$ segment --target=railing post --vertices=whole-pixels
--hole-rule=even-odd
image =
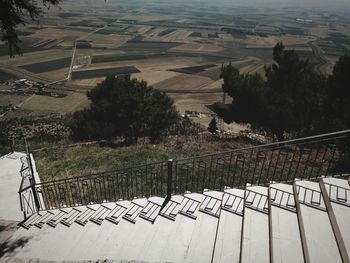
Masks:
[[[34,170],[32,165],[31,158],[28,145],[26,139],[23,140],[25,140],[26,152],[27,156],[27,160],[31,175],[29,179],[29,180],[32,190],[34,201],[38,212],[40,209],[40,204],[38,196],[36,189],[36,183],[35,179]]]
[[[162,210],[171,199],[172,192],[173,186],[173,159],[169,159],[167,163],[167,190],[166,197],[162,205],[161,210]]]

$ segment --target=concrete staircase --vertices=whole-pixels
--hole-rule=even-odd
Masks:
[[[90,260],[107,260],[115,262],[269,262],[349,262],[350,244],[350,186],[347,180],[326,177],[319,182],[303,181],[296,181],[291,185],[272,182],[268,187],[247,185],[246,189],[226,189],[222,192],[208,190],[201,193],[189,193],[173,196],[166,206],[161,209],[164,198],[155,197],[136,199],[130,201],[122,200],[118,202],[42,211],[25,221],[7,244],[9,248],[0,259],[5,262],[75,261]]]

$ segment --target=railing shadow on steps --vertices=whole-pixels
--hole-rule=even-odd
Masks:
[[[271,182],[292,183],[297,178],[301,180],[316,180],[326,175],[341,176],[350,173],[350,130],[338,132],[251,147],[202,156],[178,160],[171,160],[126,168],[112,171],[38,183],[31,181],[31,190],[38,200],[36,205],[37,209],[51,209],[84,205],[95,203],[114,202],[122,199],[127,200],[144,197],[157,196],[166,197],[163,206],[170,200],[172,195],[183,194],[187,191],[201,193],[206,189],[223,191],[226,187],[244,189],[247,184],[256,185],[267,185]]]

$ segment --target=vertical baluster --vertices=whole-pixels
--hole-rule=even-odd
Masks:
[[[297,175],[300,165],[303,153],[303,149],[299,147],[297,147],[299,150],[299,157],[296,168],[293,178],[294,181],[295,179],[297,176]]]
[[[308,177],[308,179],[309,181],[311,177],[312,179],[311,175],[312,177],[314,167],[317,161],[317,159],[320,149],[321,146],[319,144],[318,146],[315,157],[313,163],[311,167],[311,170]],[[317,179],[317,175],[316,177],[313,179]]]
[[[248,180],[250,169],[250,165],[251,167],[252,159],[254,150],[252,147],[250,154],[249,161],[247,166],[248,166],[247,172],[245,176],[245,181],[244,185],[246,185]],[[253,184],[253,182],[250,183]]]
[[[295,145],[294,148],[292,158],[290,162],[290,163],[287,175],[286,182],[289,182],[289,176],[291,172],[291,170],[293,166],[294,162],[295,154],[297,150],[297,148]]]
[[[334,156],[336,151],[336,149],[335,145],[332,145],[333,151],[331,156],[331,160],[330,158],[326,171],[326,172],[324,176],[327,176],[328,174],[328,172],[331,166],[331,164],[333,161]]]
[[[308,166],[310,161],[312,150],[310,149],[305,149],[304,151],[309,153],[305,164],[304,165],[304,169],[302,174],[302,178],[301,178],[303,181],[304,177],[304,176],[307,170],[308,170]]]
[[[326,155],[328,151],[328,147],[326,145],[324,152],[322,156],[321,163],[318,168],[317,175],[316,173],[316,178],[319,178],[320,177],[320,173],[323,167],[324,162]]]
[[[267,171],[266,170],[265,184],[268,184],[270,180],[270,177],[269,172],[270,174],[271,165],[273,161],[273,154],[274,152],[272,148],[270,151],[271,155],[270,153],[270,159]]]
[[[230,182],[230,178],[232,170],[232,163],[233,157],[234,155],[232,151],[230,154],[229,164],[227,165],[229,165],[227,169],[227,174],[224,187],[229,187],[230,185],[229,186]]]
[[[245,158],[243,154],[238,155],[243,159],[240,159],[241,163],[242,161],[242,166],[240,172],[239,178],[239,182],[238,187],[242,187],[242,182],[244,173],[245,162]],[[243,185],[244,188],[246,186],[244,185]]]
[[[263,160],[262,163],[260,170],[260,172],[258,176],[258,183],[256,184],[260,185],[262,180],[262,176],[265,165],[266,159],[266,155],[263,151],[259,151],[258,156],[259,160]]]

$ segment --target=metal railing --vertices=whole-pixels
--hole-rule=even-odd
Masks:
[[[313,180],[330,174],[338,176],[349,172],[350,134],[350,130],[334,133],[275,143],[257,146],[215,154],[175,161],[173,164],[173,193],[180,194],[187,190],[195,192],[201,192],[205,189],[222,190],[226,187],[245,188],[246,184],[259,185],[266,185],[271,182],[283,182],[287,183],[294,182],[294,178]]]
[[[301,179],[316,180],[325,175],[341,176],[350,172],[349,160],[350,130],[333,133],[245,148],[214,154],[179,160],[172,160],[116,170],[107,172],[39,183],[34,185],[34,191],[38,199],[38,207],[49,209],[116,201],[123,199],[128,200],[138,197],[161,196],[166,198],[166,202],[170,200],[171,195],[178,194],[183,194],[187,191],[201,193],[206,189],[223,191],[226,187],[233,188],[245,188],[247,184],[256,185],[266,185],[273,182],[293,183],[295,178]]]
[[[25,156],[21,157],[21,172],[20,170],[21,176],[21,182],[20,187],[18,192],[20,201],[20,207],[23,214],[25,220],[38,212],[40,208],[38,201],[37,193],[35,189],[35,179],[33,175],[33,169],[31,163],[31,158],[29,154]]]
[[[341,186],[328,183],[324,182],[324,184],[327,190],[328,190],[328,194],[330,201],[347,206],[350,206],[350,199],[349,201],[350,194],[350,190],[347,188]]]
[[[40,183],[35,186],[37,192],[40,193],[40,200],[41,205],[49,209],[65,207],[70,207],[95,203],[100,203],[116,201],[121,199],[128,200],[140,197],[149,196],[166,196],[167,192],[168,172],[168,166],[167,162],[161,162],[150,164],[96,174],[85,175],[77,177]]]

